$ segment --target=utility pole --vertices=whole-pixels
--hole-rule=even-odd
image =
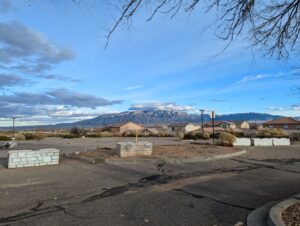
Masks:
[[[215,114],[213,110],[212,112],[212,123],[213,137],[213,144],[215,144],[215,138],[214,125],[214,120]]]
[[[203,126],[204,124],[204,120],[203,122],[204,118],[203,120],[204,115],[203,115],[205,110],[201,109],[200,108],[201,114],[201,122],[202,136],[204,134],[204,130]]]
[[[11,139],[15,139],[15,121],[16,117],[11,117],[13,121],[13,138]]]
[[[82,128],[83,138],[85,135],[85,121],[83,119],[82,124]]]

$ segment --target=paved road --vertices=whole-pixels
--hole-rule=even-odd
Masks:
[[[246,222],[247,215],[256,208],[268,202],[285,198],[300,191],[300,146],[274,148],[249,148],[247,154],[230,159],[190,164],[170,164],[159,166],[152,164],[137,164],[109,165],[100,163],[93,165],[77,161],[65,160],[58,167],[51,167],[20,169],[0,169],[0,225],[161,225],[197,225],[210,226],[214,225],[225,226],[234,225],[238,222]]]

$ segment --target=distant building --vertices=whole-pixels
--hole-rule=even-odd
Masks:
[[[246,121],[233,121],[233,122],[236,126],[236,128],[241,129],[250,129],[250,126],[248,122]]]
[[[169,131],[172,132],[180,132],[185,133],[194,131],[200,128],[202,126],[192,124],[190,123],[174,123],[169,125]]]
[[[235,129],[236,127],[236,125],[232,122],[219,121],[215,121],[214,123],[214,127],[216,127],[224,129]],[[209,128],[213,127],[213,125],[211,121],[203,125],[204,128]]]
[[[288,130],[300,130],[300,121],[297,120],[293,118],[289,117],[284,117],[280,118],[265,122],[264,124],[263,122],[263,127],[266,128],[274,128]]]
[[[260,130],[263,129],[263,125],[260,123],[250,123],[250,129]]]
[[[132,122],[128,122],[126,123],[113,125],[103,128],[102,131],[114,132],[123,133],[127,131],[137,131],[137,130],[139,131],[143,129],[143,127],[142,126]]]

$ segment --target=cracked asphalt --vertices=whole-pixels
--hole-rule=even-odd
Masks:
[[[239,222],[246,222],[247,215],[255,209],[271,201],[283,199],[300,192],[300,144],[287,147],[247,148],[247,154],[238,157],[207,162],[195,163],[167,164],[128,164],[112,165],[100,163],[94,165],[78,161],[64,159],[59,166],[51,167],[12,169],[0,168],[0,225],[175,225],[232,226]]]

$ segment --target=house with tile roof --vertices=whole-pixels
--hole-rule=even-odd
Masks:
[[[300,121],[297,120],[293,118],[289,117],[284,117],[280,118],[265,122],[264,124],[263,122],[263,127],[266,128],[274,128],[288,130],[300,130]]]

